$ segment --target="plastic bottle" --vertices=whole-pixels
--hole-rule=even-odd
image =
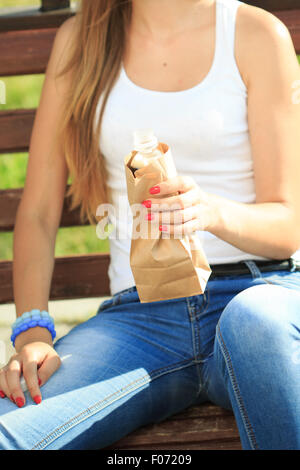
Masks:
[[[159,147],[159,143],[157,138],[154,134],[153,130],[149,129],[141,129],[134,132],[134,150],[137,152],[132,161],[131,166],[134,170],[142,168],[149,164],[149,159],[154,159],[159,157],[163,154]]]

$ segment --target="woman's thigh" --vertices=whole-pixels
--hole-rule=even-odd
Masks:
[[[216,344],[216,334],[217,328],[225,318],[224,312],[228,320],[234,318],[231,309],[232,305],[238,306],[235,310],[235,317],[236,321],[233,333],[239,336],[240,329],[244,323],[245,315],[241,315],[246,302],[251,313],[244,312],[250,320],[252,310],[259,310],[263,318],[267,319],[271,311],[274,315],[268,320],[276,322],[276,310],[283,321],[290,322],[292,315],[299,328],[300,311],[289,305],[288,299],[294,304],[293,298],[300,296],[300,271],[292,272],[286,271],[255,273],[255,271],[248,275],[223,277],[208,283],[207,292],[208,300],[206,308],[198,317],[200,336],[199,340],[202,353],[202,358],[201,380],[203,388],[198,400],[199,403],[208,399],[225,408],[231,409],[232,407],[229,395],[222,372],[217,365],[217,359],[215,354]],[[300,359],[300,340],[296,335],[292,345],[292,356]],[[268,289],[271,285],[278,295],[272,299],[275,308],[270,308],[270,296],[267,294],[274,291]],[[289,311],[289,316],[285,315],[283,306]],[[251,307],[251,303],[255,303],[261,308]],[[253,288],[261,286],[259,291]],[[260,302],[259,298],[266,301]],[[239,303],[244,299],[243,304]]]
[[[244,448],[297,449],[300,445],[300,289],[300,272],[279,272],[254,278],[252,283],[231,298],[222,311],[216,325],[216,335],[213,349],[204,364],[203,370],[206,394],[211,400],[220,405],[234,410]]]
[[[194,358],[194,347],[190,321],[186,301],[182,300],[149,304],[140,304],[136,292],[132,292],[122,297],[118,296],[105,303],[96,316],[76,327],[56,342],[55,347],[63,361],[60,368],[41,389],[43,400],[40,405],[35,405],[26,392],[26,405],[19,409],[7,399],[0,401],[0,449],[90,449],[106,447],[141,426],[153,422],[157,422],[193,404],[199,390],[198,371]]]

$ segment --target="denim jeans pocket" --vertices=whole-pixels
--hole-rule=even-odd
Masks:
[[[296,271],[292,272],[288,270],[283,271],[262,272],[261,274],[263,279],[266,283],[271,284],[280,285],[280,286],[300,291],[300,271]]]

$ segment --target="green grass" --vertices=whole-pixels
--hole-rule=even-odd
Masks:
[[[6,90],[6,104],[0,106],[2,110],[6,109],[19,108],[30,108],[37,107],[39,103],[39,100],[44,80],[44,74],[39,75],[29,75],[14,77],[3,77],[0,79],[4,82]]]
[[[0,0],[0,8],[16,7],[29,6],[40,6],[41,4],[40,0]]]

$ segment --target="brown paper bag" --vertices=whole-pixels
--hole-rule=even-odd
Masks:
[[[139,238],[133,237],[131,242],[130,263],[141,303],[165,300],[201,294],[205,291],[206,286],[211,270],[201,245],[200,241],[196,235],[186,236],[182,239],[170,238],[164,238],[164,235],[155,224],[145,221],[141,215],[133,212],[133,233],[136,226],[140,225]],[[163,156],[150,160],[146,167],[139,169],[134,172],[131,166],[131,162],[137,152],[133,151],[125,157],[125,168],[129,203],[132,207],[137,203],[145,215],[148,210],[141,205],[142,201],[149,199],[149,189],[165,180],[176,176],[176,170],[169,146],[160,142],[160,147],[163,152]],[[140,224],[136,224],[136,220],[140,220]]]

